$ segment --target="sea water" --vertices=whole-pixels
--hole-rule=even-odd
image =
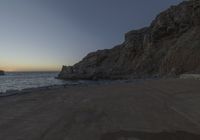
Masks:
[[[7,91],[16,90],[20,90],[29,88],[33,88],[49,86],[57,85],[61,85],[69,83],[69,81],[65,81],[54,78],[57,77],[58,73],[59,72],[9,72],[5,74],[7,75],[1,76],[0,77],[0,93],[3,93]]]
[[[73,81],[67,80],[69,81],[56,79],[57,75],[58,77],[59,72],[7,72],[4,76],[0,76],[0,95],[2,95],[2,93],[11,92],[16,90],[19,91],[25,89],[30,89],[34,88],[45,87],[61,85],[70,85],[89,84],[109,84],[113,82],[134,82],[135,84],[140,83],[144,80],[127,80],[129,81],[123,80],[114,80],[116,81],[108,80],[101,80],[97,81],[85,80]]]

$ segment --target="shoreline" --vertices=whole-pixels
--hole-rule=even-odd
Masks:
[[[0,98],[3,97],[11,96],[16,95],[24,94],[36,91],[45,90],[51,89],[64,88],[72,86],[85,86],[93,84],[97,85],[102,84],[120,83],[135,83],[142,82],[150,80],[157,80],[174,79],[183,79],[188,80],[186,79],[192,80],[190,79],[196,80],[200,80],[200,75],[198,74],[183,74],[178,77],[168,78],[155,78],[157,77],[151,78],[145,78],[131,79],[127,79],[119,80],[121,79],[115,80],[65,80],[68,81],[75,82],[73,83],[67,84],[53,85],[37,87],[29,88],[25,88],[20,90],[16,89],[7,90],[6,92],[0,92]],[[57,79],[56,76],[55,79]]]
[[[129,80],[80,80],[75,82],[75,80],[72,80],[73,83],[74,81],[74,83],[58,85],[43,86],[39,87],[27,88],[20,90],[15,89],[11,90],[7,90],[6,92],[0,92],[0,98],[3,97],[18,95],[31,93],[32,92],[37,92],[42,90],[43,91],[51,89],[65,88],[69,87],[80,86],[97,85],[119,83],[135,83],[135,84],[139,82],[139,83],[143,82],[147,80],[152,80],[154,79],[131,79]],[[155,79],[154,80],[158,80],[159,79]]]

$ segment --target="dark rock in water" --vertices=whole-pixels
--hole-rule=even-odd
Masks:
[[[5,75],[4,71],[0,70],[0,75]]]
[[[149,77],[160,76],[174,76],[185,73],[200,73],[200,0],[191,0],[189,1],[185,1],[177,6],[173,6],[168,9],[157,16],[153,21],[150,26],[138,30],[134,30],[129,32],[125,34],[125,41],[121,44],[111,49],[103,50],[96,51],[89,54],[81,61],[73,66],[63,66],[62,70],[58,77],[62,79],[120,79]]]

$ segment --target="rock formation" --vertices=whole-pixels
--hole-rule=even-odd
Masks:
[[[176,6],[173,6],[158,15],[153,21],[150,26],[138,30],[134,30],[129,32],[125,34],[125,41],[121,44],[111,49],[101,50],[96,51],[89,54],[81,61],[73,66],[63,66],[62,70],[57,78],[66,79],[110,79],[133,78],[159,76],[172,76],[179,75],[185,73],[200,73],[200,0],[191,0],[189,1],[185,1],[180,4]]]
[[[5,74],[4,71],[0,70],[0,75],[4,75]]]

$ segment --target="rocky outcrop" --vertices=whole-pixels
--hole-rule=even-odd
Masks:
[[[179,75],[185,73],[200,73],[200,0],[189,0],[191,1],[186,1],[176,6],[173,6],[158,15],[153,21],[150,26],[138,30],[134,30],[129,32],[125,34],[125,41],[121,44],[111,49],[103,50],[99,50],[95,52],[90,53],[81,61],[73,66],[63,66],[62,70],[58,77],[62,79],[110,79],[133,78],[145,77],[160,76],[174,76]]]
[[[0,76],[5,74],[4,71],[0,70]]]

